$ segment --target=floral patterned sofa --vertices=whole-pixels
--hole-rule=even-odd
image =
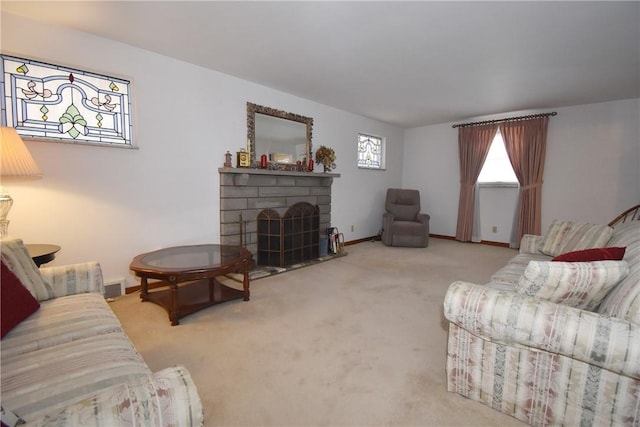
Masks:
[[[118,320],[104,299],[101,268],[96,262],[38,269],[34,264],[20,239],[5,238],[0,242],[2,267],[2,310],[1,373],[2,423],[8,427],[25,423],[30,426],[113,426],[126,425],[163,426],[203,426],[203,410],[196,387],[185,367],[173,367],[152,373],[123,330]]]
[[[450,323],[446,371],[449,391],[473,399],[532,425],[640,426],[640,223],[635,216],[632,221],[605,226],[554,221],[543,236],[524,235],[519,254],[495,274],[486,286],[458,281],[451,284],[445,297],[444,314]],[[569,262],[562,259],[573,259],[579,262]]]

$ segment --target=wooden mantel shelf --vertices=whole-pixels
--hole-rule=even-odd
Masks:
[[[335,173],[313,172],[286,171],[282,170],[257,169],[251,168],[232,168],[218,168],[219,173],[240,174],[266,175],[287,176],[299,176],[318,177],[337,178],[342,175]]]

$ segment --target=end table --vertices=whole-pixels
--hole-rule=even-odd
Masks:
[[[58,245],[46,244],[26,244],[25,246],[37,267],[52,261],[55,259],[55,254],[62,248]]]

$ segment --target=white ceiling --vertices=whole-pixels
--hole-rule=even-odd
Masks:
[[[1,1],[2,11],[70,27],[189,62],[324,104],[404,127],[412,127],[463,120],[475,116],[531,109],[558,107],[640,97],[640,1],[616,2],[527,2],[341,1],[256,2],[174,1]]]

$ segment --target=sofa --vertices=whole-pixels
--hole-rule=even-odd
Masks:
[[[2,267],[1,296],[2,310],[1,371],[0,390],[2,402],[2,424],[9,426],[25,424],[32,426],[118,426],[122,425],[169,426],[203,426],[203,409],[196,387],[188,371],[182,366],[170,367],[153,373],[124,332],[120,323],[103,296],[103,283],[100,265],[95,262],[55,267],[36,268],[21,239],[6,237],[0,241]]]
[[[608,225],[598,225],[554,220],[543,236],[524,235],[519,252],[484,285],[458,281],[451,284],[445,297],[444,314],[449,323],[446,372],[448,390],[479,402],[533,425],[640,426],[640,220]]]

